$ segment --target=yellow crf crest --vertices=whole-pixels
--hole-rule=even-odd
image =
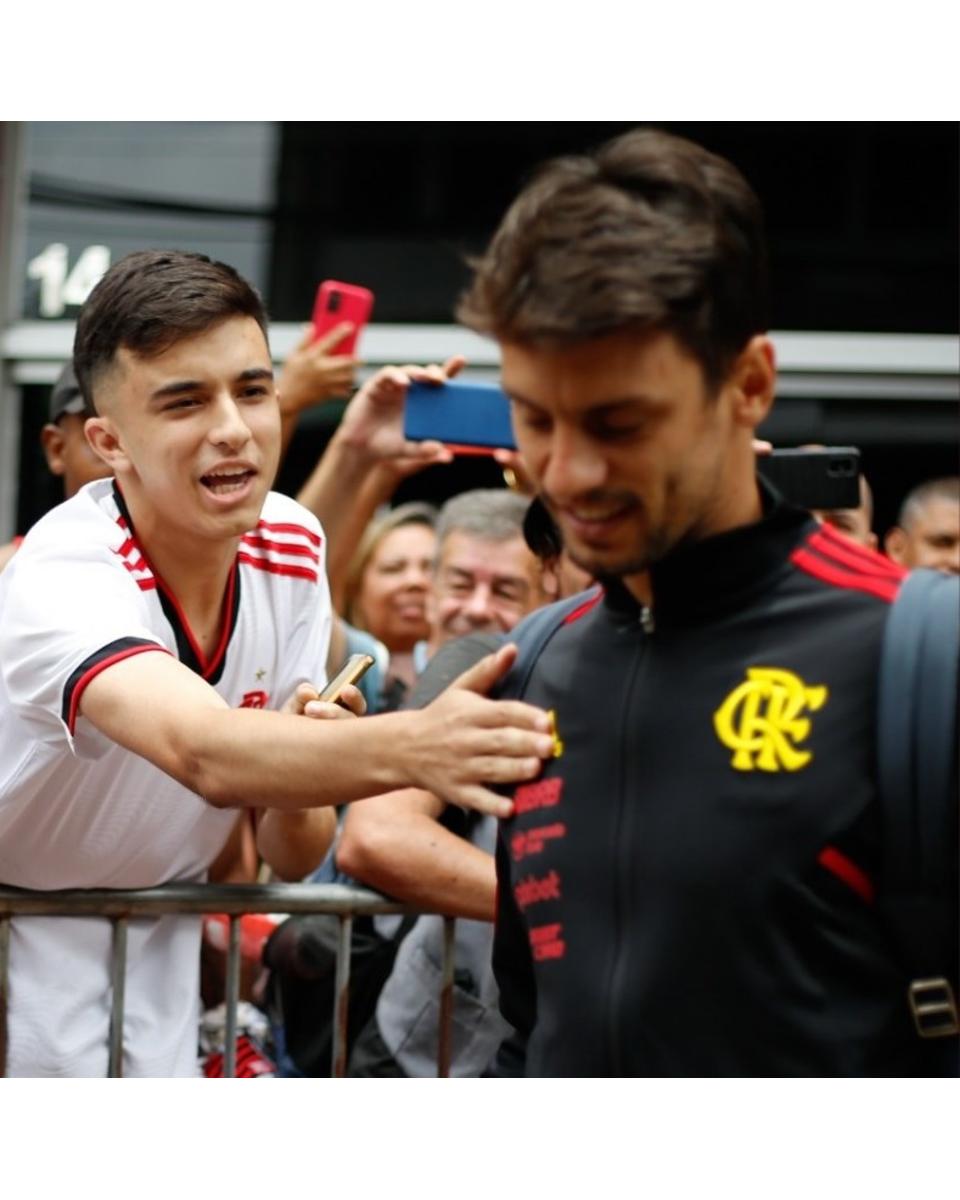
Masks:
[[[811,724],[803,712],[815,712],[822,708],[828,697],[827,686],[807,686],[799,676],[784,669],[760,667],[747,668],[747,679],[733,690],[714,714],[714,727],[721,742],[733,751],[732,767],[737,770],[796,771],[807,765],[813,756],[810,751],[796,749],[809,735]]]

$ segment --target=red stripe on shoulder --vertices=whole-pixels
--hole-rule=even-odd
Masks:
[[[318,564],[319,556],[317,552],[309,547],[298,543],[275,541],[251,534],[243,535],[242,542],[249,547],[297,557],[305,557]]]
[[[820,865],[840,879],[859,895],[866,903],[873,903],[875,896],[875,889],[871,880],[861,868],[836,848],[828,845],[821,850],[817,860]]]
[[[571,624],[582,617],[596,606],[602,598],[603,594],[603,590],[601,586],[595,594],[568,614],[563,621],[564,625]]]
[[[883,555],[857,543],[835,530],[828,524],[824,524],[808,538],[808,544],[824,554],[832,557],[846,565],[872,575],[900,582],[906,577],[907,571]]]
[[[315,533],[304,526],[293,523],[272,523],[261,520],[257,526],[258,530],[262,529],[272,533],[283,533],[296,534],[306,537],[314,546],[319,547],[322,539]]]
[[[812,551],[801,546],[794,550],[790,557],[792,563],[807,574],[835,587],[847,590],[855,590],[870,594],[891,603],[896,599],[900,584],[899,580],[874,577],[846,569],[837,564],[820,557]]]
[[[289,564],[272,562],[266,559],[253,556],[242,551],[237,554],[237,561],[241,563],[272,574],[305,579],[313,583],[318,582],[318,573],[308,568]]]

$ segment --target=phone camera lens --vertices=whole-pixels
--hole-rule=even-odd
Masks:
[[[328,311],[332,312],[336,312],[340,311],[342,295],[339,291],[332,291],[329,296]]]

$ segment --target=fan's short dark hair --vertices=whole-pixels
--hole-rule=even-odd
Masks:
[[[233,267],[194,252],[151,250],[130,253],[111,267],[94,288],[80,312],[75,333],[73,361],[80,389],[88,407],[95,409],[94,384],[98,374],[111,365],[118,349],[124,346],[145,357],[161,353],[183,338],[198,334],[233,316],[252,316],[267,337],[267,316],[260,296]]]

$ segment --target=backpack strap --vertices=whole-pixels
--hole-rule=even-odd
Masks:
[[[525,694],[533,668],[550,638],[572,614],[592,601],[598,595],[595,587],[535,610],[521,621],[505,639],[517,644],[519,652],[516,661],[497,690],[498,697],[521,697]]]
[[[881,904],[910,977],[909,1002],[920,1037],[955,1036],[960,1030],[957,1015],[957,689],[960,654],[960,578],[921,568],[908,575],[890,612],[885,631],[881,658],[877,736],[883,860]]]

